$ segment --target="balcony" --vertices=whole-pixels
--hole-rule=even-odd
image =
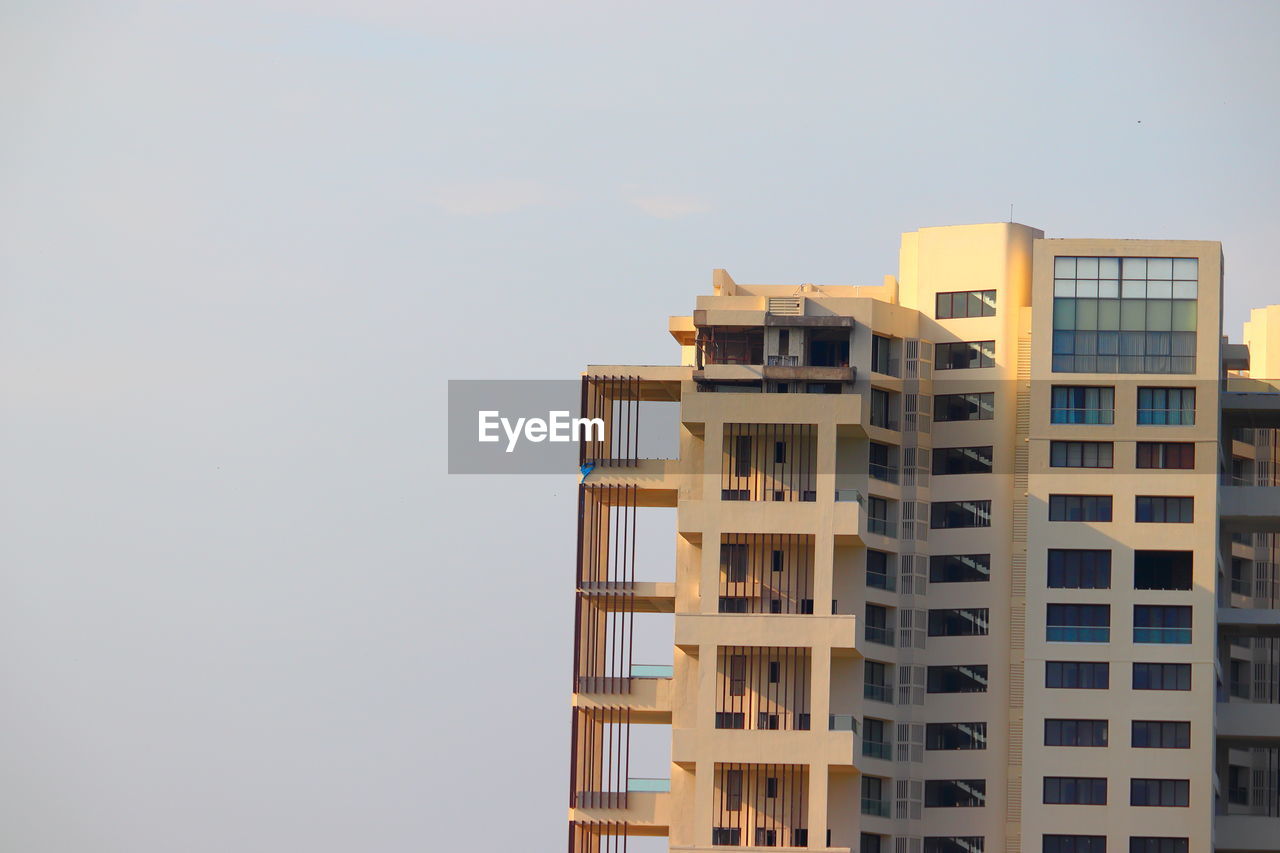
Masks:
[[[1242,742],[1280,741],[1280,704],[1248,701],[1219,702],[1216,706],[1216,730],[1219,738]],[[1259,743],[1250,745],[1263,745]]]
[[[829,724],[828,729],[831,731],[847,731],[856,734],[859,730],[858,718],[854,715],[850,714],[839,714],[833,713],[829,715]]]
[[[1280,488],[1267,486],[1224,486],[1219,487],[1219,516],[1222,524],[1251,531],[1280,532]]]

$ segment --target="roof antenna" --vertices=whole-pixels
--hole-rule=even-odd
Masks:
[[[1013,224],[1013,207],[1014,207],[1013,203],[1010,204],[1010,209],[1009,222]]]

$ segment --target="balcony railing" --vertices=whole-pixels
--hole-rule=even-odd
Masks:
[[[864,626],[864,637],[868,642],[872,642],[884,645],[893,645],[893,633],[891,628],[869,624]]]
[[[869,684],[864,684],[864,698],[885,703],[892,704],[892,689],[889,685]]]
[[[634,678],[673,678],[674,672],[674,665],[636,664],[632,663],[630,670],[630,675]]]
[[[666,793],[670,792],[671,779],[667,778],[628,778],[627,783],[627,792],[632,793]]]
[[[800,357],[797,355],[768,355],[766,366],[774,366],[791,367],[800,366]]]
[[[862,493],[858,490],[854,489],[835,489],[835,502],[852,502],[861,503],[863,499]]]
[[[856,716],[851,714],[837,714],[833,713],[829,715],[829,730],[834,731],[850,731],[856,734],[859,730],[858,720]]]
[[[1104,643],[1108,643],[1110,638],[1110,627],[1056,626],[1047,626],[1046,639],[1049,642]]]
[[[1137,412],[1137,425],[1195,425],[1195,409],[1143,409],[1139,408]]]
[[[1058,424],[1114,425],[1114,409],[1088,408],[1052,408],[1051,413],[1051,423]]]
[[[862,755],[886,760],[892,760],[892,745],[887,742],[864,740],[862,743]]]
[[[1192,640],[1192,628],[1140,627],[1134,627],[1133,632],[1133,642],[1137,643],[1160,644],[1190,644]]]
[[[887,519],[867,517],[867,529],[868,533],[876,534],[891,537],[896,537],[896,523]]]
[[[868,468],[869,476],[874,479],[886,482],[893,483],[899,482],[899,469],[895,466],[873,463],[869,463]]]
[[[889,801],[863,797],[861,800],[861,813],[865,815],[883,817],[889,817],[891,812],[891,805]]]
[[[895,581],[893,576],[889,574],[868,570],[866,573],[866,587],[873,588],[889,591],[895,591]]]

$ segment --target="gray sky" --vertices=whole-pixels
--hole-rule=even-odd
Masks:
[[[559,849],[564,844],[574,477],[447,478],[442,444],[445,378],[566,378],[588,362],[651,363],[675,359],[665,316],[687,311],[719,265],[746,282],[874,283],[895,270],[899,231],[1015,217],[1052,235],[1216,239],[1226,245],[1230,334],[1252,304],[1280,300],[1267,256],[1276,242],[1280,4],[1270,3],[495,3],[266,0],[190,3],[9,0],[0,11],[0,447],[0,849],[32,853],[203,853]],[[652,553],[672,548],[668,515]]]

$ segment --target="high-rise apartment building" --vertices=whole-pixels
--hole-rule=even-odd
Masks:
[[[740,285],[720,270],[691,315],[669,320],[681,353],[679,366],[591,366],[583,378],[583,413],[605,420],[609,434],[582,449],[569,811],[571,852],[624,850],[629,836],[668,836],[671,851],[780,848],[867,853],[1180,853],[1280,850],[1280,439],[1280,312],[1280,305],[1254,311],[1239,345],[1221,338],[1223,259],[1218,242],[1049,238],[1027,225],[1007,223],[920,229],[902,236],[899,275],[877,286]],[[636,576],[636,533],[653,507],[675,507],[674,564],[665,576]],[[670,726],[670,780],[632,777],[632,732],[639,726]],[[653,666],[632,661],[635,623],[656,613],[675,614],[672,659]],[[659,404],[678,407],[679,458],[640,459],[639,440]]]

